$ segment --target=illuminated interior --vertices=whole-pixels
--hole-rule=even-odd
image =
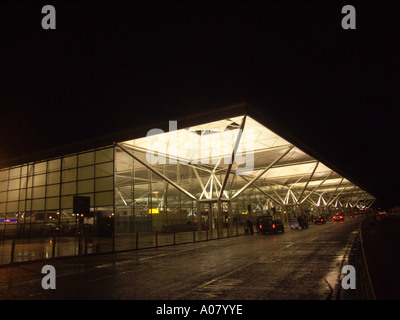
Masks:
[[[249,116],[239,116],[177,130],[175,125],[172,130],[147,137],[127,141],[117,144],[117,164],[117,207],[124,211],[131,206],[137,207],[150,205],[159,208],[160,215],[156,218],[165,220],[159,222],[161,226],[165,224],[169,216],[177,215],[184,210],[185,214],[197,217],[197,211],[211,212],[217,221],[224,220],[223,213],[231,212],[232,218],[248,211],[251,205],[252,214],[259,215],[273,212],[280,218],[287,221],[290,215],[297,215],[306,212],[316,212],[326,214],[332,212],[358,210],[371,206],[375,198],[325,165],[310,156]],[[224,161],[231,158],[236,141],[241,159],[254,159],[251,167],[238,173],[238,168],[244,168],[244,163]],[[219,137],[228,130],[236,132],[226,139],[230,148],[218,146],[218,141],[213,136]],[[146,155],[150,154],[164,156],[150,166]],[[243,133],[238,141],[238,132],[242,125]],[[191,147],[195,144],[200,146],[194,153]],[[136,196],[132,198],[132,185]],[[185,140],[190,135],[190,144]],[[150,188],[149,180],[146,176],[152,179]],[[152,196],[149,192],[158,192]]]
[[[206,223],[211,228],[232,227],[233,222],[260,215],[271,214],[287,223],[291,217],[301,214],[320,214],[331,215],[337,212],[353,214],[370,207],[375,200],[372,195],[264,126],[249,116],[242,115],[179,129],[176,123],[170,121],[170,130],[164,132],[155,128],[145,137],[119,142],[113,145],[0,170],[0,229],[5,230],[14,223],[26,230],[36,230],[49,223],[57,224],[66,230],[78,222],[73,209],[73,196],[89,196],[94,218],[88,222],[100,225],[102,220],[115,216],[114,233],[178,230],[201,230]]]

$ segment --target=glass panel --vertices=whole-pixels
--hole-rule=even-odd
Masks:
[[[63,182],[74,181],[76,180],[76,169],[70,169],[62,172],[62,180]]]
[[[7,190],[8,185],[8,181],[6,179],[5,181],[1,181],[0,184],[0,192],[3,191]]]
[[[112,162],[108,162],[110,163],[97,164],[95,168],[95,173],[96,177],[108,176],[113,175],[113,164]]]
[[[18,168],[14,168],[10,169],[9,175],[9,179],[19,178],[20,176],[20,170],[21,170],[19,166]]]
[[[52,171],[60,170],[61,168],[61,159],[54,159],[56,160],[52,160],[48,161],[47,170],[47,172]]]
[[[0,202],[6,202],[7,200],[7,192],[0,192]]]
[[[76,183],[74,182],[70,182],[72,183],[66,183],[62,184],[62,195],[75,194],[76,194]]]
[[[27,184],[27,177],[22,177],[20,180],[20,188],[22,189],[26,188]]]
[[[115,221],[115,231],[118,233],[130,233],[135,231],[134,225],[133,204],[134,181],[133,158],[117,148],[116,151],[116,183],[115,204],[116,208]]]
[[[18,201],[14,201],[12,202],[8,202],[7,205],[7,213],[16,212],[18,212]]]
[[[51,185],[47,186],[46,191],[46,196],[49,197],[59,196],[60,190],[60,185],[58,184],[56,185]]]
[[[26,191],[26,199],[28,199],[32,198],[32,188],[27,188]]]
[[[84,181],[79,181],[78,184],[78,192],[79,194],[86,193],[90,193],[94,192],[94,180],[86,180]]]
[[[21,201],[19,201],[19,211],[24,212],[25,210],[25,200]]]
[[[71,156],[63,158],[63,163],[62,168],[64,169],[75,168],[77,165],[77,156],[75,155],[73,156]]]
[[[113,161],[113,148],[107,148],[109,149],[97,150],[95,155],[96,159],[96,163],[106,162],[111,161]]]
[[[28,187],[32,187],[33,183],[33,176],[29,175],[27,177],[27,185]]]
[[[22,166],[21,169],[21,177],[24,176],[26,176],[28,171],[28,165],[24,165],[26,166]]]
[[[5,169],[7,170],[1,170],[0,173],[0,181],[7,180],[9,175],[9,170]]]
[[[12,179],[14,180],[9,180],[8,186],[8,190],[12,190],[19,189],[20,181],[19,179]]]
[[[35,175],[33,178],[33,186],[38,186],[45,185],[46,181],[46,175],[44,174],[40,174],[42,175]]]
[[[17,201],[18,199],[19,194],[19,190],[12,190],[14,191],[9,191],[8,193],[8,197],[7,201]]]
[[[47,174],[47,184],[55,184],[60,182],[60,172],[52,172]]]
[[[96,206],[100,206],[113,205],[113,192],[101,192],[95,194],[95,202]]]
[[[32,206],[32,201],[30,200],[26,200],[26,211],[30,211]]]
[[[40,163],[35,163],[34,166],[34,174],[38,174],[46,172],[46,168],[47,164],[46,162],[38,162]]]
[[[102,191],[113,190],[113,177],[108,177],[104,178],[99,178],[95,180],[95,188],[96,192]]]
[[[64,208],[68,209],[73,208],[73,196],[63,196],[61,199],[61,207]]]
[[[32,202],[32,210],[42,210],[44,209],[45,199],[33,199]]]
[[[88,167],[83,167],[78,169],[78,178],[79,180],[90,179],[94,178],[94,166],[86,166]]]
[[[59,198],[57,197],[53,198],[47,198],[46,201],[46,208],[47,210],[52,209],[58,209],[59,207]]]
[[[32,198],[44,198],[45,196],[45,188],[44,186],[42,187],[34,187],[32,193]]]
[[[78,165],[81,166],[91,165],[94,164],[94,152],[90,152],[86,153],[80,154],[78,156]]]
[[[19,199],[22,200],[26,199],[26,192],[27,192],[26,188],[22,188],[24,189],[20,189],[19,192]]]

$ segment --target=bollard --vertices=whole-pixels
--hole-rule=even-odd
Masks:
[[[193,230],[193,242],[196,242],[195,235],[195,230]]]
[[[158,234],[156,229],[155,234],[155,246],[157,249],[158,245]]]
[[[173,244],[176,245],[176,234],[174,229],[173,234]]]
[[[138,244],[139,234],[137,230],[136,235],[136,251],[138,248]]]

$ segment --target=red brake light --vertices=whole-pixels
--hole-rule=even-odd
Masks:
[[[341,215],[340,218],[343,218]]]
[[[272,225],[273,229],[275,229],[275,224]]]
[[[259,226],[260,230],[262,227],[261,223]]]

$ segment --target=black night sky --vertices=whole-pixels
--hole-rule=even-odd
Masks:
[[[73,2],[12,2],[0,5],[1,54],[0,91],[0,166],[33,153],[164,119],[172,120],[180,114],[246,101],[262,110],[265,114],[334,164],[378,198],[377,205],[388,208],[400,204],[399,169],[399,110],[400,4],[396,2],[350,2],[356,8],[356,30],[344,30],[341,26],[343,2],[244,2],[182,2]],[[45,30],[41,28],[42,8],[46,3],[56,7],[56,30]]]

